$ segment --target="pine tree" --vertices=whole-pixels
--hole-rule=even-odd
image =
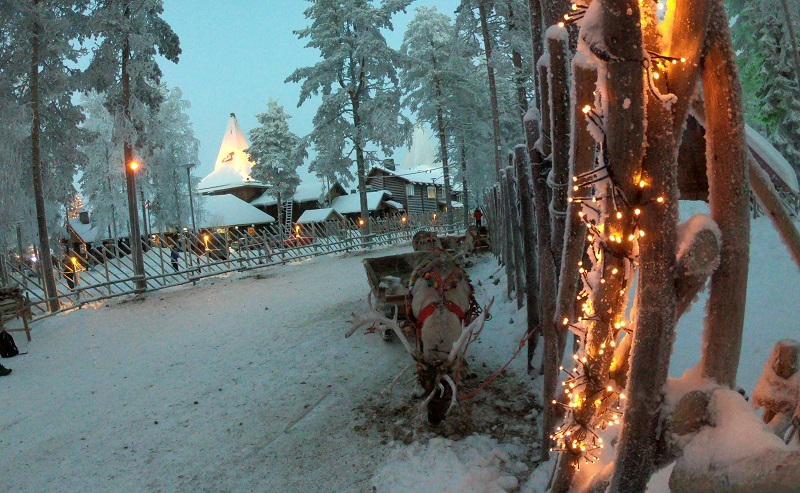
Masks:
[[[362,232],[366,235],[369,231],[365,176],[367,165],[375,159],[368,146],[377,146],[385,154],[390,155],[393,149],[408,141],[411,131],[410,122],[400,113],[400,92],[397,74],[398,54],[388,46],[381,30],[392,29],[391,18],[395,13],[406,8],[412,0],[384,0],[378,7],[368,0],[316,0],[305,10],[305,17],[312,22],[311,26],[295,32],[300,39],[308,39],[307,46],[319,50],[323,60],[312,66],[298,69],[287,78],[287,82],[302,82],[299,106],[313,96],[321,95],[321,103],[313,120],[313,130],[308,138],[319,154],[310,165],[310,170],[330,180],[351,181],[353,176],[350,170],[355,158],[361,205]]]
[[[786,16],[779,0],[766,0],[762,2],[732,3],[732,11],[739,14],[732,28],[740,73],[746,103],[747,119],[750,124],[764,132],[766,137],[775,145],[795,168],[796,172],[800,173],[800,90]],[[800,6],[796,1],[788,4],[795,31],[800,30]]]
[[[0,84],[6,91],[4,96],[29,110],[24,114],[29,120],[29,158],[33,201],[35,205],[39,250],[43,267],[45,292],[51,312],[59,307],[52,270],[50,231],[65,218],[58,211],[63,211],[74,193],[72,182],[74,167],[81,159],[76,148],[82,136],[78,126],[83,117],[71,102],[71,94],[78,86],[77,71],[72,67],[82,53],[79,46],[85,35],[85,12],[89,2],[78,0],[17,0],[5,2],[0,12],[3,27],[0,31],[0,59],[4,64]]]
[[[461,82],[458,72],[452,66],[451,57],[454,53],[454,39],[455,31],[450,18],[433,8],[420,7],[416,11],[416,16],[409,24],[405,33],[401,51],[405,57],[402,74],[402,81],[406,97],[404,103],[417,115],[418,119],[429,124],[436,131],[439,141],[439,157],[442,163],[443,181],[448,223],[452,222],[452,212],[448,144],[451,128],[446,118],[447,95],[453,90],[453,86]]]
[[[276,197],[291,197],[300,183],[297,169],[303,162],[306,155],[304,142],[289,129],[288,121],[290,117],[276,101],[269,98],[267,112],[256,114],[260,126],[249,131],[251,147],[245,151],[255,163],[251,170],[251,177],[270,186],[272,195]]]

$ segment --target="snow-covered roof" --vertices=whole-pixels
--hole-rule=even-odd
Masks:
[[[377,167],[372,170],[377,169],[388,175],[395,176],[411,183],[427,185],[437,185],[441,186],[443,183],[442,172],[442,168],[430,169],[407,169],[399,168],[393,172],[380,167]],[[371,169],[370,174],[374,173]]]
[[[404,208],[402,204],[393,200],[386,200],[385,203],[386,204],[396,209],[401,211],[405,209]]]
[[[790,188],[794,191],[799,193],[800,189],[796,173],[788,161],[763,137],[755,130],[748,125],[745,125],[747,144],[756,155],[757,153],[778,177]]]
[[[293,196],[293,201],[299,203],[319,200],[324,194],[322,182],[316,181],[308,181],[300,184],[297,188]],[[252,205],[261,206],[269,206],[277,204],[277,198],[272,195],[272,191],[266,190],[261,196],[250,202]]]
[[[97,235],[101,228],[93,227],[91,223],[87,224],[82,223],[79,218],[72,218],[68,220],[69,226],[80,239],[85,243],[93,243],[97,239]]]
[[[332,208],[325,208],[321,209],[313,209],[305,211],[296,222],[298,224],[306,224],[324,222],[330,220],[339,220],[344,219],[342,215]]]
[[[203,205],[205,210],[204,217],[198,221],[198,228],[211,228],[232,226],[239,225],[262,224],[274,222],[276,220],[271,216],[233,195],[229,194],[222,194],[220,195],[212,195],[205,197]]]
[[[259,182],[250,179],[250,173],[253,163],[244,151],[249,145],[239,125],[234,113],[231,113],[229,119],[215,164],[214,171],[202,179],[198,187],[199,191],[203,192],[224,190],[250,184],[264,186]]]
[[[341,214],[357,213],[361,211],[359,194],[355,193],[338,197],[332,201],[331,207]],[[386,196],[391,196],[389,192],[385,190],[366,192],[367,198],[367,205],[368,211],[376,211]]]

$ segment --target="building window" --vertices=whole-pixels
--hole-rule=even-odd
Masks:
[[[414,184],[410,184],[412,183],[406,185],[406,194],[409,196],[414,196],[415,194],[415,188]]]
[[[428,186],[427,189],[427,198],[431,199],[435,199],[437,198],[436,193],[436,187],[434,186]]]

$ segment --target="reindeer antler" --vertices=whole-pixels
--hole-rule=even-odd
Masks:
[[[351,327],[345,335],[345,337],[350,337],[358,328],[368,324],[375,324],[384,328],[389,328],[393,330],[403,344],[406,350],[413,358],[417,359],[417,354],[405,336],[398,322],[398,314],[397,307],[395,307],[393,318],[389,319],[380,311],[374,307],[371,301],[371,292],[368,298],[368,302],[370,309],[365,313],[359,316],[351,312],[353,319],[350,321]]]
[[[450,364],[455,360],[463,346],[468,342],[474,333],[477,337],[483,329],[486,320],[494,300],[494,298],[492,298],[485,307],[481,315],[470,324],[462,329],[462,332],[459,338],[453,345],[447,359],[447,363]],[[477,332],[475,329],[477,326]]]

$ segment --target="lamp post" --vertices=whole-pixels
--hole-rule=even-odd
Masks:
[[[194,212],[193,201],[193,196],[191,184],[191,175],[190,170],[196,165],[191,163],[186,163],[185,167],[187,171],[187,187],[189,197],[191,218],[192,222],[192,231],[196,232],[195,216]]]

